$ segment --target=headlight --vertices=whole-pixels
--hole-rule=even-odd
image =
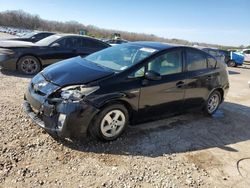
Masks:
[[[38,92],[39,91],[46,95],[47,94],[49,95],[50,94],[57,90],[60,87],[45,80],[45,79],[41,74],[37,74],[32,80],[31,83],[32,88],[33,86],[34,91]]]
[[[99,89],[99,86],[87,87],[84,85],[78,85],[76,86],[72,86],[66,87],[61,90],[61,95],[62,99],[76,101],[81,99],[85,96],[87,96],[96,91]]]

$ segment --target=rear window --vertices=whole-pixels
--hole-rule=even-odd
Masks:
[[[187,50],[187,67],[188,71],[193,71],[205,69],[207,68],[207,60],[204,54],[197,50],[198,51],[194,50]]]

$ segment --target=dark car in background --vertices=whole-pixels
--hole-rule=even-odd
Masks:
[[[133,42],[119,45],[94,53],[84,58],[78,57],[66,60],[62,62],[54,64],[46,68],[32,79],[25,94],[24,108],[27,114],[40,126],[48,132],[63,137],[75,137],[83,135],[89,132],[96,138],[107,141],[115,139],[120,136],[128,124],[135,124],[139,122],[161,118],[188,110],[192,108],[202,109],[209,115],[215,113],[219,106],[223,101],[229,88],[228,75],[225,64],[217,60],[212,56],[205,52],[198,49],[184,46],[173,46],[161,43],[147,42]]]
[[[99,40],[92,38],[84,36],[67,34],[57,34],[48,37],[39,41],[35,43],[20,41],[5,41],[1,43],[2,47],[0,49],[0,66],[7,69],[12,70],[18,70],[23,73],[28,74],[34,74],[40,71],[43,67],[59,61],[77,56],[86,56],[94,52],[110,47],[110,45]]]
[[[18,38],[11,38],[7,40],[22,41],[30,42],[34,43],[39,41],[47,37],[56,34],[52,32],[32,32],[28,33]],[[1,45],[1,40],[0,42],[0,47]]]

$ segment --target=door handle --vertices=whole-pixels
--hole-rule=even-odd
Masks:
[[[179,88],[183,87],[185,83],[183,82],[185,81],[180,81],[176,83],[176,87]]]

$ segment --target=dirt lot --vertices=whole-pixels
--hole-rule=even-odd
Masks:
[[[230,81],[231,87],[226,100],[213,118],[205,117],[201,112],[194,112],[129,128],[123,136],[115,142],[105,143],[96,142],[87,138],[79,142],[72,142],[68,140],[55,140],[31,122],[22,111],[23,94],[31,78],[3,70],[0,70],[0,187],[34,187],[38,186],[47,187],[250,187],[250,181],[250,89],[248,85],[250,78],[250,65],[242,67],[230,69]]]

